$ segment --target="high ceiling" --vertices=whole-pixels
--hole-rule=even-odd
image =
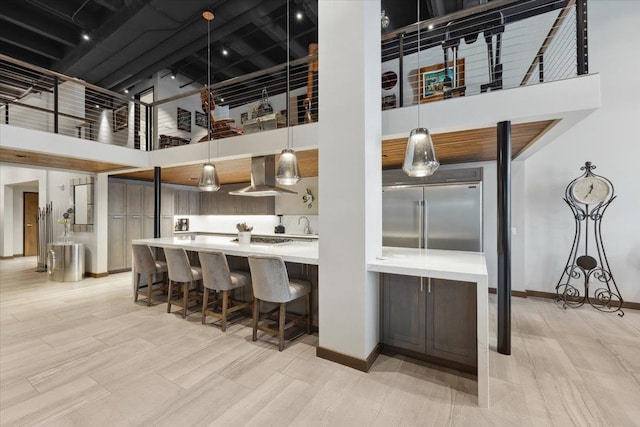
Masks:
[[[0,4],[0,52],[17,59],[52,70],[119,92],[162,70],[177,72],[190,80],[206,84],[207,68],[207,25],[201,15],[204,10],[212,10],[216,16],[211,25],[212,73],[214,83],[274,66],[286,62],[287,0],[3,0]],[[309,43],[317,43],[318,0],[290,0],[291,61],[307,56]],[[387,32],[417,21],[416,0],[382,0],[382,7],[389,19],[389,25],[381,31]],[[436,3],[440,4],[441,12],[451,12],[462,7],[460,0],[425,0],[421,9],[421,19],[427,19],[438,14]]]

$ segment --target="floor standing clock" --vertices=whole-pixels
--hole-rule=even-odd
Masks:
[[[569,183],[565,190],[564,200],[572,211],[575,223],[575,230],[573,244],[566,264],[556,287],[557,301],[562,303],[564,308],[571,307],[579,307],[587,303],[600,311],[609,312],[617,312],[619,316],[625,315],[622,309],[623,301],[610,269],[602,240],[601,227],[603,217],[607,208],[616,197],[611,181],[592,172],[597,167],[590,162],[579,168],[585,172]]]

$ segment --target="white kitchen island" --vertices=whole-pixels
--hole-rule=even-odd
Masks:
[[[318,265],[318,241],[308,239],[276,244],[257,243],[253,243],[246,245],[242,245],[237,242],[233,242],[234,236],[208,236],[198,235],[192,240],[188,234],[183,236],[134,240],[132,243],[148,244],[153,247],[178,247],[183,248],[188,251],[211,250],[223,251],[226,255],[245,257],[252,255],[273,255],[282,257],[285,262],[289,262],[303,264]]]
[[[483,253],[458,251],[409,248],[383,247],[381,256],[368,263],[368,270],[374,272],[471,282],[476,283],[477,307],[477,362],[478,406],[487,408],[489,404],[489,365],[488,342],[488,290],[486,260]]]
[[[477,357],[478,403],[480,407],[488,407],[489,397],[488,342],[488,294],[486,261],[483,253],[442,250],[382,247],[382,256],[368,262],[368,270],[376,272],[455,280],[475,283],[477,295]],[[234,236],[209,236],[197,235],[193,240],[186,236],[134,240],[133,243],[147,244],[153,247],[180,247],[188,251],[211,250],[219,250],[230,256],[246,257],[255,254],[280,256],[286,262],[319,266],[319,244],[317,240],[300,240],[279,244],[270,244],[252,243],[244,246],[232,241]]]

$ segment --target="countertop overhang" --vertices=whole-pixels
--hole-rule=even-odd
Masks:
[[[246,245],[242,245],[237,242],[232,242],[233,236],[206,236],[198,235],[193,239],[182,237],[171,237],[133,240],[132,244],[141,243],[156,247],[180,247],[190,251],[209,250],[216,250],[224,252],[226,255],[246,257],[250,255],[273,255],[282,257],[284,261],[306,264],[318,265],[318,240],[301,240],[279,244],[253,243]]]
[[[483,252],[476,252],[410,248],[390,247],[383,247],[381,256],[369,262],[367,266],[368,270],[376,272],[426,277],[475,282],[486,282],[487,274],[486,260]]]

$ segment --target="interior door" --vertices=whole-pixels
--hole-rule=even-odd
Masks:
[[[38,210],[38,193],[29,192],[25,192],[23,196],[23,250],[24,256],[33,256],[37,255],[38,245],[38,224],[37,220]]]

